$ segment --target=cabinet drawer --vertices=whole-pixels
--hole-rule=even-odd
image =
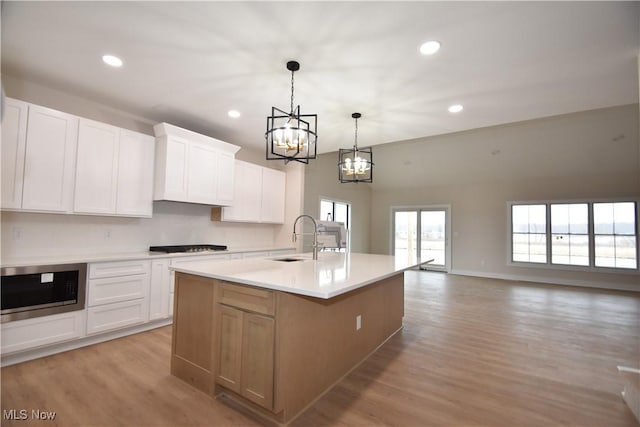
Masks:
[[[84,336],[85,314],[84,310],[23,320],[19,321],[9,322],[2,325],[2,353],[5,354],[78,338]]]
[[[150,275],[136,275],[132,276],[114,277],[89,280],[88,299],[88,306],[91,307],[111,303],[136,299],[145,297],[148,293],[150,281]]]
[[[221,282],[218,288],[218,301],[222,304],[232,306],[249,311],[269,315],[275,315],[275,294],[273,291],[232,284],[225,282]]]
[[[140,274],[150,274],[150,261],[140,261],[113,262],[97,263],[93,263],[89,264],[89,278],[92,279],[121,276]]]
[[[149,312],[148,301],[145,299],[138,299],[138,300],[122,302],[94,307],[89,307],[87,313],[87,334],[91,334],[103,332],[145,322],[148,320]]]

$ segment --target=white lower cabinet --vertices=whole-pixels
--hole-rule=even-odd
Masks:
[[[1,345],[3,354],[7,354],[27,349],[35,348],[43,346],[71,340],[83,337],[85,334],[85,310],[71,312],[10,322],[2,324]]]
[[[87,311],[87,335],[108,331],[146,322],[149,317],[149,307],[147,298],[102,305],[94,307],[89,307]]]
[[[88,335],[117,329],[149,321],[149,290],[151,274],[151,261],[142,260],[138,261],[95,263],[89,264],[87,324],[87,331]]]
[[[171,277],[169,269],[170,261],[169,257],[152,261],[151,266],[151,280],[149,298],[149,320],[163,319],[169,317],[172,313],[173,306]]]
[[[123,336],[138,331],[145,330],[147,322],[162,325],[170,323],[174,307],[174,272],[169,270],[169,266],[186,266],[190,263],[196,262],[270,256],[294,253],[294,249],[279,249],[281,250],[225,253],[139,260],[108,262],[94,262],[88,264],[87,297],[87,307],[83,310],[3,323],[0,328],[2,366],[21,362],[67,349],[80,347],[101,341],[101,333],[106,337]]]

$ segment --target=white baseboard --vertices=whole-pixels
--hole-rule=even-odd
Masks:
[[[165,326],[172,324],[174,318],[170,318],[158,320],[143,324],[113,331],[72,340],[43,347],[26,350],[1,356],[0,366],[4,367],[55,354],[115,339],[134,334]]]
[[[482,271],[463,270],[453,269],[450,274],[498,279],[516,281],[530,282],[581,287],[585,287],[615,290],[640,292],[640,286],[631,284],[614,284],[603,282],[599,282],[583,280],[579,280],[560,278],[519,275],[505,274]]]

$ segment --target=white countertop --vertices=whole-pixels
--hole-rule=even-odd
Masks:
[[[396,256],[353,253],[322,252],[318,254],[318,260],[314,261],[310,253],[262,258],[229,260],[224,262],[195,261],[187,264],[170,268],[176,271],[211,278],[314,297],[328,299],[365,286],[419,265],[420,259],[410,261]],[[282,258],[299,259],[301,261],[286,262],[277,260]]]
[[[136,252],[111,253],[107,254],[94,253],[59,255],[46,255],[29,257],[11,258],[3,257],[1,261],[1,267],[21,267],[43,265],[49,265],[119,261],[167,258],[218,256],[223,257],[227,254],[230,255],[240,253],[261,252],[265,252],[285,250],[295,250],[294,247],[266,247],[264,248],[230,248],[224,251],[185,252],[177,253],[169,253],[142,251]]]

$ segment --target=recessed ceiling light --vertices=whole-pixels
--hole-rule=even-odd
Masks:
[[[427,41],[420,46],[420,52],[424,55],[431,55],[435,53],[439,50],[441,45],[440,42],[436,41]]]
[[[231,110],[229,111],[228,112],[228,116],[232,118],[239,118],[241,114],[240,113],[239,111],[235,110]]]
[[[448,109],[449,112],[452,113],[457,113],[462,111],[463,110],[463,106],[459,104],[454,104],[456,105],[451,105]]]
[[[118,57],[113,55],[103,55],[102,59],[104,63],[110,66],[115,67],[120,67],[123,65],[123,61]]]

